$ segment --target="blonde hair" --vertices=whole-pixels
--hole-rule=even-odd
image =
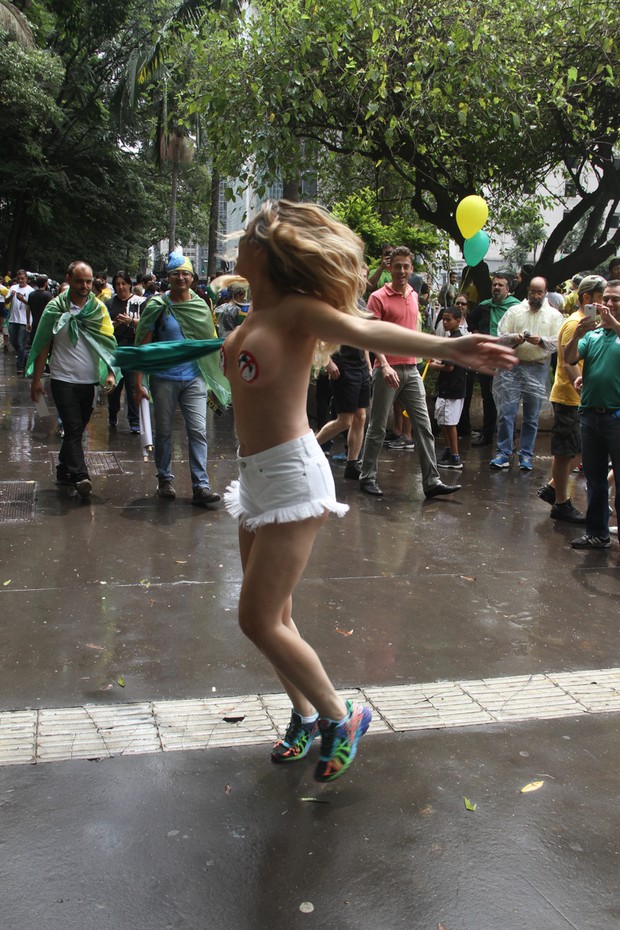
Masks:
[[[266,248],[269,259],[269,275],[274,285],[281,289],[313,295],[341,311],[355,315],[359,314],[357,303],[362,280],[363,242],[349,228],[318,205],[281,200],[274,202],[265,202],[248,226],[247,235]]]

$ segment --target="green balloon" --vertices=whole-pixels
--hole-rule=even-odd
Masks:
[[[469,267],[473,267],[479,264],[483,260],[486,255],[490,245],[490,240],[488,234],[481,229],[473,236],[465,240],[463,251],[464,257],[466,262]]]

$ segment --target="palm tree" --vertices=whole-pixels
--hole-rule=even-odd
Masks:
[[[20,11],[12,3],[7,0],[0,0],[0,25],[8,34],[11,39],[19,43],[22,47],[31,49],[35,47],[35,41],[29,23]]]
[[[156,116],[156,125],[154,142],[155,162],[159,165],[164,162],[171,162],[172,174],[169,227],[169,251],[174,250],[176,237],[176,209],[178,186],[181,165],[192,160],[194,150],[185,121],[178,120],[171,104],[184,82],[182,77],[188,63],[183,60],[182,48],[178,46],[178,35],[176,30],[179,25],[197,25],[205,8],[219,9],[225,0],[180,0],[169,12],[152,45],[135,51],[130,57],[121,87],[119,113],[121,121],[128,110],[135,112],[139,97],[147,91]],[[211,219],[217,229],[217,197],[215,207],[211,204]],[[231,0],[231,8],[238,12],[239,5],[237,0]],[[171,68],[170,59],[180,64],[180,68]],[[195,135],[199,139],[199,127],[195,125]],[[178,47],[179,55],[170,55]]]

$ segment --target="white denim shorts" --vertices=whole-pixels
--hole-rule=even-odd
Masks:
[[[247,530],[254,531],[261,526],[274,523],[295,522],[322,515],[326,511],[335,513],[342,518],[348,510],[348,505],[337,503],[333,477],[328,463],[313,433],[309,433],[303,436],[250,456],[238,457],[239,479],[232,482],[224,494],[225,509],[234,517],[238,517],[242,526]]]

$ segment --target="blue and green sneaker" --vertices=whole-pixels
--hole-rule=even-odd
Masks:
[[[321,735],[321,754],[314,776],[317,781],[324,782],[331,781],[341,776],[348,769],[356,754],[359,738],[366,733],[372,719],[372,713],[370,709],[350,701],[346,702],[349,713],[346,719],[340,724],[334,721],[319,719],[319,728]]]
[[[318,717],[312,724],[304,724],[300,715],[292,709],[291,718],[283,739],[279,739],[274,745],[271,752],[272,761],[276,763],[290,762],[302,759],[308,752],[314,739],[319,733]]]

